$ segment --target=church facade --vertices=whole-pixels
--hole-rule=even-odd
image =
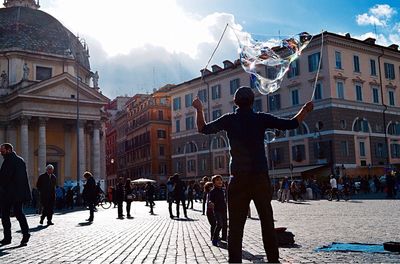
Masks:
[[[7,142],[12,143],[17,154],[23,157],[27,165],[28,174],[32,186],[34,186],[39,175],[44,172],[47,164],[52,164],[55,168],[58,185],[72,184],[82,179],[83,172],[87,170],[94,174],[96,181],[105,180],[105,166],[103,160],[105,156],[105,115],[102,109],[109,99],[100,92],[98,85],[98,72],[92,72],[90,68],[88,47],[82,40],[75,36],[57,20],[50,15],[39,10],[39,3],[33,0],[5,0],[4,4],[5,8],[0,8],[0,142]]]

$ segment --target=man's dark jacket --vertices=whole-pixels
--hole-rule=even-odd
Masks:
[[[55,189],[57,184],[57,180],[55,175],[53,174],[49,175],[47,172],[40,175],[37,182],[37,189],[39,190],[40,194],[40,200],[42,204],[45,204],[50,203],[55,201]]]
[[[8,203],[14,203],[19,202],[23,203],[31,200],[31,192],[26,169],[26,165],[23,159],[14,152],[12,152],[3,156],[4,160],[1,166],[0,171],[0,201]]]
[[[84,199],[89,202],[95,202],[96,200],[96,195],[97,197],[96,190],[96,185],[95,181],[93,177],[89,177],[84,187],[83,194],[84,192]]]

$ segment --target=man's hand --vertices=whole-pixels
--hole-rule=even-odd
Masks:
[[[313,102],[311,101],[309,101],[303,106],[295,116],[294,118],[296,118],[299,124],[304,120],[308,113],[309,113],[313,110],[314,106]]]
[[[203,106],[201,100],[200,101],[199,97],[197,97],[193,100],[192,105],[197,111],[201,111],[203,110]]]
[[[314,105],[312,101],[310,101],[306,103],[303,107],[304,111],[306,111],[307,113],[311,113],[309,112],[313,111]]]

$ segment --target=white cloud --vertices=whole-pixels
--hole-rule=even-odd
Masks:
[[[356,16],[356,20],[358,25],[371,25],[382,26],[386,26],[393,15],[397,13],[395,9],[394,9],[390,6],[386,4],[377,4],[370,8],[368,12],[368,13],[361,14]]]
[[[149,92],[168,83],[179,83],[200,76],[200,70],[205,66],[217,44],[227,23],[241,29],[236,23],[233,15],[224,13],[216,13],[202,17],[185,11],[178,5],[176,0],[148,0],[144,1],[134,0],[52,0],[42,3],[42,10],[52,15],[59,20],[74,33],[84,38],[89,45],[92,70],[98,70],[100,75],[99,84],[104,94],[111,97],[123,94],[132,95],[139,92]],[[221,65],[224,60],[234,60],[238,57],[237,53],[238,43],[232,31],[228,28],[210,65],[217,64]]]

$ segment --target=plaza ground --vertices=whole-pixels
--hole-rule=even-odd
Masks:
[[[39,225],[39,216],[31,214],[27,216],[32,236],[27,247],[18,247],[21,237],[17,220],[12,218],[13,238],[12,244],[0,248],[0,263],[227,263],[228,253],[224,243],[219,247],[212,246],[209,235],[209,225],[206,217],[201,214],[201,203],[195,203],[195,210],[188,210],[189,219],[170,220],[166,201],[156,201],[155,215],[149,215],[149,208],[142,202],[134,202],[132,206],[133,219],[117,220],[117,208],[99,209],[92,224],[85,222],[89,215],[88,210],[60,211],[53,218],[54,226]],[[392,253],[383,254],[373,253],[340,253],[316,252],[315,248],[335,242],[383,243],[389,241],[400,241],[400,222],[399,218],[400,200],[358,200],[331,202],[325,200],[284,203],[273,201],[275,227],[285,227],[295,235],[296,247],[280,248],[281,262],[286,263],[400,263],[400,254]],[[254,205],[252,204],[252,219],[247,219],[243,244],[243,262],[252,263],[266,261],[260,230],[260,224]]]

